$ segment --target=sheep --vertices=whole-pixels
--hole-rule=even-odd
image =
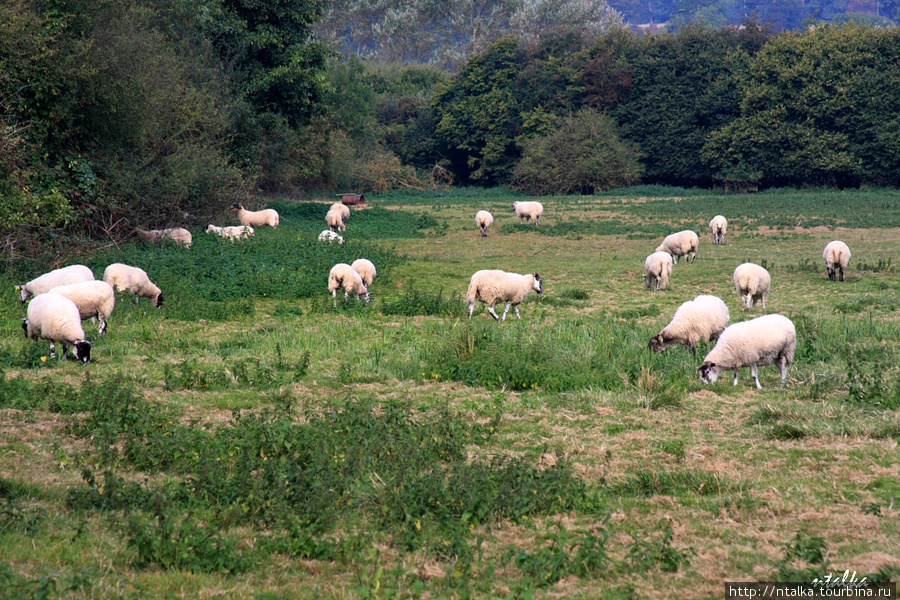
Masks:
[[[20,292],[20,301],[23,305],[31,296],[35,296],[47,292],[54,287],[71,283],[94,280],[94,276],[91,270],[87,267],[83,265],[72,265],[57,269],[44,274],[30,281],[23,285],[16,286],[16,290]]]
[[[357,299],[363,299],[368,302],[371,297],[359,273],[346,263],[338,263],[332,267],[329,275],[328,284],[329,292],[333,294],[335,308],[337,306],[336,295],[338,289],[343,288],[345,293],[345,299],[351,291],[356,294]]]
[[[543,212],[543,206],[540,202],[534,201],[517,201],[512,204],[512,209],[520,219],[520,222],[527,222],[528,220],[532,220],[536,227]]]
[[[55,293],[67,297],[75,303],[79,310],[81,320],[89,318],[99,320],[99,335],[105,335],[107,328],[107,322],[112,313],[115,303],[115,293],[112,287],[104,281],[93,280],[58,286],[51,289],[49,293]]]
[[[318,240],[321,241],[335,242],[336,241],[340,244],[344,244],[344,238],[338,234],[330,230],[324,230],[318,235]]]
[[[823,252],[823,256],[828,274],[831,281],[837,281],[837,271],[840,271],[839,281],[844,282],[844,270],[847,266],[851,257],[851,253],[849,247],[842,241],[835,240],[827,244]]]
[[[164,297],[162,291],[149,278],[146,272],[142,269],[121,263],[113,263],[106,268],[103,275],[103,280],[118,291],[128,291],[135,295],[135,303],[138,304],[141,297],[150,298],[155,308],[162,308]]]
[[[668,291],[669,285],[669,279],[672,273],[673,267],[673,258],[668,252],[658,251],[648,256],[645,260],[645,283],[646,289],[654,289],[659,292],[662,286]]]
[[[787,367],[792,363],[797,345],[797,340],[795,327],[791,320],[779,314],[771,314],[728,326],[720,336],[715,346],[708,354],[697,372],[704,383],[714,383],[722,370],[734,370],[735,374],[733,385],[737,385],[740,367],[750,366],[757,388],[761,389],[758,374],[758,367],[773,364],[778,365],[783,385],[787,376]]]
[[[517,317],[521,319],[518,307],[533,288],[539,295],[544,291],[541,277],[537,273],[524,275],[505,272],[501,270],[481,270],[472,275],[468,289],[466,299],[469,304],[468,314],[471,320],[475,304],[479,300],[487,304],[489,313],[498,321],[504,321],[511,306],[514,307]],[[502,318],[497,316],[493,306],[498,302],[507,302]]]
[[[766,269],[753,263],[743,263],[736,268],[733,274],[733,281],[736,287],[737,293],[740,295],[743,308],[752,308],[760,299],[764,310],[766,307],[765,299],[771,288],[771,279],[770,275]]]
[[[727,221],[725,217],[721,215],[717,215],[711,220],[709,225],[711,231],[714,236],[714,245],[724,245],[725,241],[725,236],[727,229]]]
[[[673,256],[676,265],[680,256],[684,256],[686,261],[694,262],[699,244],[699,236],[694,232],[689,230],[685,230],[667,236],[662,243],[655,251],[663,251],[667,252]]]
[[[208,233],[215,233],[219,236],[233,241],[237,239],[245,239],[255,234],[255,231],[253,227],[248,225],[234,226],[219,227],[212,224],[209,224],[206,231]]]
[[[278,227],[280,218],[278,213],[273,209],[266,209],[258,211],[248,211],[239,203],[235,203],[230,208],[238,211],[238,219],[242,225],[258,227],[267,226],[274,228]]]
[[[359,274],[364,284],[367,288],[371,285],[374,279],[377,274],[375,266],[372,262],[366,259],[358,259],[351,264],[351,268]]]
[[[730,317],[728,308],[719,297],[708,295],[699,295],[692,300],[684,302],[677,310],[670,323],[657,335],[650,339],[649,346],[656,354],[664,351],[671,345],[676,343],[686,345],[689,349],[692,356],[696,355],[695,346],[701,341],[705,343],[717,340],[728,324]]]
[[[337,210],[329,210],[325,217],[326,223],[329,227],[332,232],[336,229],[339,231],[345,231],[346,229],[341,213]]]
[[[476,213],[475,218],[476,224],[480,230],[482,238],[488,236],[488,229],[493,223],[493,217],[491,213],[485,210],[481,210]]]
[[[341,214],[342,220],[346,222],[350,217],[351,212],[348,206],[347,206],[341,202],[336,202],[332,204],[329,210],[338,210]]]
[[[186,228],[170,228],[158,230],[146,230],[138,229],[137,232],[139,236],[151,243],[160,243],[166,240],[171,240],[189,249],[192,244],[192,235]]]
[[[27,310],[27,317],[23,319],[22,326],[26,336],[30,339],[43,339],[50,340],[50,357],[56,357],[56,341],[63,345],[62,358],[65,358],[68,344],[73,346],[76,359],[86,363],[90,363],[90,352],[92,343],[86,340],[78,307],[72,300],[56,293],[47,292],[36,296],[29,304]]]

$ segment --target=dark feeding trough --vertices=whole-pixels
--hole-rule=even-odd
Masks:
[[[361,194],[339,194],[341,200],[344,205],[349,205],[353,206],[360,205],[360,206],[365,205],[365,197]]]

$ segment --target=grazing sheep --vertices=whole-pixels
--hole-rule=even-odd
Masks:
[[[338,289],[343,288],[345,293],[345,299],[351,292],[357,295],[357,299],[363,299],[368,302],[371,297],[359,273],[346,263],[340,263],[333,266],[330,272],[328,282],[328,288],[334,298],[334,303],[336,308],[336,294]]]
[[[737,293],[740,295],[743,308],[753,308],[757,302],[761,300],[763,309],[766,307],[765,300],[771,288],[771,277],[767,270],[760,266],[753,263],[743,263],[736,268],[733,274],[733,281],[736,287]]]
[[[346,227],[342,217],[340,211],[336,210],[329,210],[325,218],[326,223],[332,232],[336,229],[339,231],[345,231]]]
[[[160,230],[146,230],[138,229],[137,232],[139,236],[151,243],[160,243],[166,240],[171,240],[189,249],[192,244],[192,235],[186,228],[170,228]]]
[[[366,259],[358,259],[351,264],[351,268],[357,272],[361,277],[364,284],[367,288],[371,285],[377,273],[375,266],[372,262]]]
[[[248,225],[220,227],[210,224],[207,228],[206,233],[215,233],[221,237],[228,239],[232,241],[239,239],[245,239],[255,234],[255,231],[253,227]]]
[[[340,244],[344,244],[344,238],[335,232],[328,230],[323,230],[319,235],[317,240],[322,241],[334,242],[336,241]]]
[[[850,249],[844,242],[836,240],[826,245],[823,254],[827,271],[831,281],[837,281],[837,271],[840,271],[839,281],[844,282],[844,270],[847,266],[851,257]]]
[[[238,219],[242,225],[256,227],[269,226],[273,228],[277,228],[279,224],[279,214],[273,209],[266,209],[258,211],[248,211],[240,203],[234,203],[231,208],[238,211]]]
[[[717,215],[711,220],[709,225],[711,231],[714,236],[714,245],[724,245],[725,241],[725,236],[727,229],[727,221],[725,217],[721,215]]]
[[[672,255],[676,265],[678,262],[678,257],[684,256],[686,260],[692,263],[695,259],[699,244],[699,236],[694,232],[689,230],[685,230],[667,236],[662,243],[655,251],[665,251]]]
[[[774,364],[778,366],[783,384],[787,376],[787,367],[792,363],[797,344],[796,330],[791,320],[781,315],[771,314],[729,326],[719,337],[715,347],[708,354],[697,372],[704,383],[714,383],[722,370],[734,370],[735,374],[733,385],[737,385],[740,367],[750,366],[757,388],[762,389],[758,377],[758,366],[762,366]]]
[[[90,352],[92,343],[86,340],[82,326],[79,309],[73,301],[59,294],[47,292],[36,296],[29,304],[27,310],[27,316],[23,321],[22,326],[26,336],[30,339],[43,339],[50,340],[50,357],[56,357],[56,341],[63,345],[62,358],[65,358],[68,344],[73,346],[76,359],[86,363],[90,363]]]
[[[536,227],[543,212],[543,206],[540,202],[534,201],[517,201],[512,204],[512,209],[520,219],[520,222],[525,222],[532,220]]]
[[[158,286],[151,281],[145,271],[139,268],[120,263],[115,263],[108,266],[104,271],[103,280],[118,291],[128,291],[135,295],[135,303],[138,304],[141,297],[151,299],[154,307],[160,308],[164,300],[163,294]]]
[[[485,210],[481,210],[476,213],[475,220],[476,224],[480,230],[482,238],[488,236],[488,229],[493,223],[493,217],[491,213]]]
[[[51,289],[49,293],[59,294],[73,301],[79,310],[81,320],[89,318],[99,320],[99,334],[105,335],[107,328],[107,322],[115,306],[115,293],[112,287],[104,281],[93,280],[58,286]]]
[[[15,287],[20,293],[20,301],[23,305],[29,297],[38,295],[47,292],[54,287],[82,281],[89,281],[94,280],[94,276],[91,270],[87,267],[83,265],[72,265],[51,271],[36,278],[23,285]]]
[[[341,202],[336,202],[332,204],[329,210],[338,210],[341,214],[342,220],[346,222],[350,218],[351,212],[348,206],[347,206]]]
[[[724,302],[718,297],[709,295],[699,295],[692,300],[684,302],[677,310],[671,322],[657,335],[650,339],[649,346],[655,353],[661,353],[669,346],[676,343],[685,345],[689,348],[691,355],[696,355],[695,346],[701,341],[705,343],[716,340],[727,326],[730,318],[729,311]]]
[[[645,283],[646,289],[654,289],[659,292],[662,286],[668,291],[669,285],[669,279],[671,276],[673,268],[673,258],[668,252],[658,251],[648,256],[645,260]]]
[[[504,321],[510,308],[513,305],[517,316],[521,319],[518,307],[533,288],[539,294],[543,292],[542,280],[538,273],[525,275],[505,272],[501,270],[481,270],[472,275],[466,298],[469,305],[468,314],[471,319],[476,302],[480,300],[488,305],[488,312],[498,321]],[[497,316],[493,306],[498,302],[507,302],[502,318]]]

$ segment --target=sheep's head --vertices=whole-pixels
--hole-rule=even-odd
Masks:
[[[76,358],[86,364],[90,363],[90,353],[92,345],[92,342],[85,340],[79,340],[74,343],[74,352]]]
[[[163,294],[161,292],[154,298],[153,303],[156,308],[161,308],[163,304],[164,298]]]
[[[518,203],[518,201],[512,204],[512,211],[515,212],[516,212],[517,207]]]
[[[27,318],[22,318],[22,322],[21,326],[24,332],[26,337],[28,337],[28,322]]]
[[[705,383],[716,383],[720,368],[715,363],[709,362],[704,362],[698,369],[698,373],[701,380]]]
[[[667,346],[663,337],[661,333],[657,335],[652,337],[649,342],[649,348],[656,353],[662,353],[667,347]]]
[[[539,294],[543,293],[543,281],[539,274],[535,273],[533,276],[534,278],[533,289]]]
[[[235,203],[230,206],[231,209],[241,211],[239,210],[244,210],[244,207],[239,203]]]
[[[30,296],[31,294],[26,288],[25,286],[17,286],[17,289],[20,293],[20,303],[24,304]]]

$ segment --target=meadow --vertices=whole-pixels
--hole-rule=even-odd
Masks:
[[[193,249],[130,243],[73,253],[67,263],[87,263],[99,277],[111,261],[142,266],[166,294],[163,309],[120,294],[105,337],[86,321],[93,363],[47,359],[48,343],[24,339],[15,287],[47,268],[18,263],[0,275],[0,597],[13,599],[224,598],[263,600],[313,598],[723,598],[725,581],[805,581],[850,569],[874,582],[900,577],[900,346],[900,192],[893,190],[774,190],[745,196],[667,187],[639,187],[596,195],[541,198],[546,210],[539,226],[520,224],[509,207],[519,197],[504,189],[393,193],[374,197],[349,218],[344,245],[317,243],[329,201],[266,200],[283,215],[279,229],[259,229],[253,239],[232,244],[194,228]],[[701,293],[722,297],[734,323],[766,313],[784,313],[796,324],[799,348],[784,387],[774,366],[760,368],[761,391],[745,369],[736,387],[726,372],[715,385],[701,384],[696,371],[710,345],[692,355],[680,345],[656,356],[646,346],[682,303]],[[471,273],[484,267],[541,274],[545,287],[499,324],[479,304],[473,319],[466,318],[464,296]],[[690,227],[701,235],[697,262],[675,266],[669,292],[645,291],[642,264],[666,234]],[[340,298],[335,308],[325,285],[331,265],[367,257],[379,267],[370,304]],[[748,260],[766,266],[774,279],[766,308],[742,309],[730,278],[735,266]],[[854,253],[843,284],[828,281],[821,252],[831,239],[843,239]],[[713,246],[707,223],[717,213],[730,219],[725,246]],[[480,238],[473,215],[484,208],[496,217],[488,237]]]

